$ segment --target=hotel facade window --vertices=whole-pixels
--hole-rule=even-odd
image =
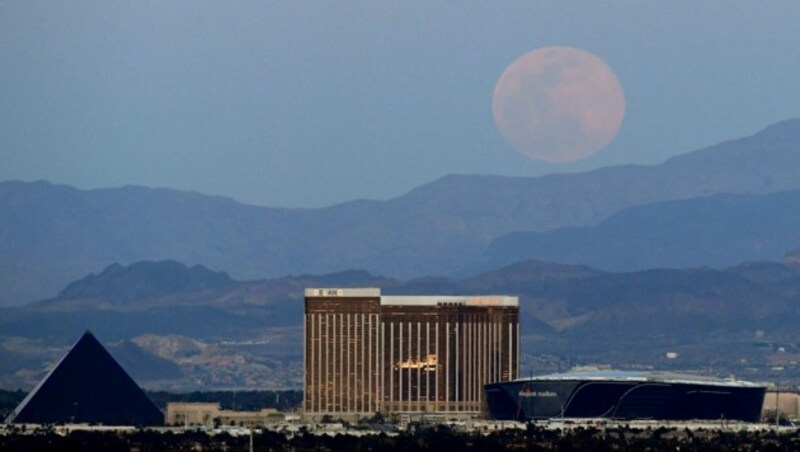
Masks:
[[[305,413],[312,415],[332,414],[369,416],[379,412],[384,414],[407,413],[478,413],[484,406],[484,384],[517,379],[519,368],[519,309],[517,296],[382,296],[380,289],[368,288],[344,289],[305,289]]]

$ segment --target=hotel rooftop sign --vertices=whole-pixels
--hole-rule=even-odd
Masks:
[[[316,297],[323,298],[340,297],[344,298],[351,297],[381,297],[381,292],[379,288],[305,288],[305,298],[311,298]]]
[[[476,306],[519,306],[518,297],[514,296],[498,295],[464,296],[396,296],[392,295],[382,296],[380,288],[306,288],[305,293],[305,298],[347,298],[380,297],[380,304],[390,306],[426,306],[449,305]]]

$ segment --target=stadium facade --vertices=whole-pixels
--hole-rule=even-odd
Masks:
[[[535,377],[508,382],[486,384],[486,396],[489,417],[501,420],[532,420],[560,418],[656,419],[661,420],[737,420],[756,423],[760,418],[766,387],[761,385],[740,381],[715,379],[686,374],[649,372],[605,371],[601,372],[578,372]]]
[[[351,288],[347,289],[305,289],[305,359],[304,412],[309,416],[333,415],[362,417],[375,414],[420,413],[478,413],[483,408],[485,383],[512,380],[518,377],[519,355],[519,308],[517,296],[382,296],[379,288]]]

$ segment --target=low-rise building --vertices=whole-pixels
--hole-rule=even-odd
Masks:
[[[221,425],[251,427],[260,427],[265,425],[284,421],[284,415],[273,408],[268,408],[257,411],[241,411],[223,410],[218,403],[202,403],[170,402],[167,406],[165,421],[166,425],[214,427]]]

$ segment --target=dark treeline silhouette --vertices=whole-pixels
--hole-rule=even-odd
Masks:
[[[249,390],[245,391],[197,391],[185,393],[176,393],[165,391],[149,391],[148,396],[164,411],[168,402],[218,402],[223,409],[234,409],[242,411],[254,411],[264,408],[276,408],[281,411],[291,411],[299,407],[302,401],[302,391],[296,390],[266,391],[256,390]],[[0,423],[23,400],[27,393],[22,390],[6,390],[0,389]]]
[[[281,433],[265,432],[255,435],[253,439],[254,449],[259,451],[332,450],[363,451],[459,450],[464,449],[492,451],[497,450],[570,451],[615,451],[638,450],[663,451],[782,451],[799,450],[800,433],[778,434],[774,432],[741,432],[693,431],[663,428],[655,429],[636,429],[624,428],[610,429],[582,428],[564,432],[539,428],[531,425],[525,430],[510,430],[488,433],[460,433],[443,426],[424,428],[417,427],[394,436],[382,434],[359,437],[344,435],[329,436],[300,433],[290,438]],[[93,432],[79,431],[63,436],[54,433],[51,428],[42,428],[34,432],[13,431],[0,437],[0,450],[102,450],[106,451],[125,450],[159,451],[180,450],[219,450],[238,451],[249,450],[249,436],[233,436],[223,433],[212,436],[196,431],[162,433],[144,430],[130,433]]]

